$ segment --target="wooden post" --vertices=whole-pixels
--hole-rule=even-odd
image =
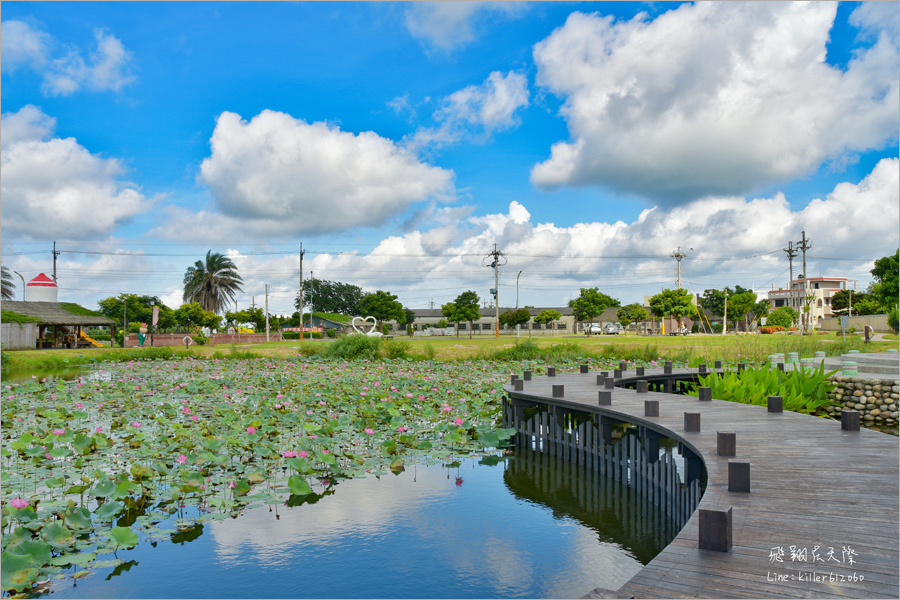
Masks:
[[[605,385],[606,376],[604,375],[597,375],[596,380],[596,382],[598,386],[603,385]]]
[[[607,391],[598,391],[598,405],[603,406],[607,406],[611,405],[611,392]]]
[[[580,373],[583,374],[587,374],[589,371],[589,366],[586,364],[582,364],[584,365],[580,365]]]
[[[645,372],[645,371],[644,367],[640,366],[635,368],[635,372],[636,376],[644,376]]]
[[[547,375],[548,377],[552,377],[556,376],[556,369],[553,367],[547,367]]]
[[[732,508],[719,506],[706,509],[699,509],[699,549],[727,552],[732,549]]]
[[[524,381],[520,379],[517,378],[513,383],[515,392],[516,391],[523,391],[524,389]]]
[[[770,413],[783,413],[783,398],[779,396],[769,396],[767,402],[767,411]]]
[[[731,459],[728,463],[728,492],[750,493],[750,462],[746,460],[739,460]]]
[[[552,398],[560,398],[564,397],[564,385],[552,385]]]
[[[614,389],[615,385],[613,384],[615,383],[613,378],[609,377],[608,376],[605,380],[605,389]]]
[[[640,380],[636,382],[636,393],[648,393],[648,380]]]
[[[699,387],[699,401],[711,401],[713,396],[711,395],[712,391],[711,387]]]
[[[527,370],[523,372],[523,379],[526,381],[530,381],[532,378],[532,371],[528,370]]]
[[[733,432],[717,432],[717,456],[736,456],[736,434]]]
[[[687,432],[700,432],[700,419],[701,413],[684,412],[684,430]]]
[[[860,413],[856,410],[841,410],[841,429],[845,431],[860,431]]]
[[[648,417],[659,417],[659,401],[655,400],[646,400],[644,403],[645,411],[644,415]]]

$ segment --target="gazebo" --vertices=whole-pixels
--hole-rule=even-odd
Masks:
[[[10,348],[34,348],[85,347],[102,345],[88,337],[86,328],[99,326],[111,328],[111,339],[114,339],[116,322],[94,311],[86,309],[75,303],[24,301],[14,301],[8,300],[2,302],[2,315],[4,346]],[[15,332],[7,330],[17,324],[21,327]]]

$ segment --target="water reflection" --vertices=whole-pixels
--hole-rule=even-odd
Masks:
[[[596,533],[597,539],[602,543],[617,543],[645,565],[672,541],[678,530],[676,522],[646,498],[636,492],[635,488],[600,475],[593,470],[553,456],[526,448],[520,448],[504,473],[504,482],[517,497],[547,506],[556,516],[573,518]]]

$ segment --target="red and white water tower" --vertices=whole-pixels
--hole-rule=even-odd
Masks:
[[[55,281],[43,273],[41,273],[36,277],[25,285],[25,301],[38,302],[58,302],[58,287]]]

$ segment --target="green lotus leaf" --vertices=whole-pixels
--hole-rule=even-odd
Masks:
[[[125,509],[124,504],[116,501],[110,501],[105,503],[95,510],[93,514],[102,522],[110,522]]]
[[[65,554],[53,558],[49,561],[51,565],[61,566],[70,565],[75,565],[82,566],[90,563],[96,559],[96,554],[89,552],[78,552],[76,553]]]
[[[153,469],[145,465],[132,464],[130,471],[132,475],[135,480],[139,481],[145,479],[149,479],[153,477],[155,473]]]
[[[92,524],[90,511],[86,508],[82,507],[68,507],[62,514],[66,526],[76,531],[90,528]]]
[[[115,543],[117,548],[121,547],[130,548],[138,544],[139,536],[128,527],[113,527],[106,535],[111,541]]]
[[[65,495],[74,494],[81,494],[85,492],[90,487],[86,485],[81,484],[75,485],[69,487],[64,493]]]
[[[295,475],[289,478],[288,485],[290,491],[292,495],[300,496],[312,493],[311,488],[305,479],[299,476]]]
[[[250,484],[246,480],[242,479],[237,481],[235,486],[233,490],[234,495],[238,497],[247,495],[251,489]]]
[[[4,552],[2,560],[0,563],[0,587],[6,591],[23,591],[29,589],[37,579],[40,565],[34,565],[32,557],[27,555],[8,552]]]
[[[3,562],[10,553],[29,557],[32,565],[39,567],[49,562],[52,555],[51,546],[47,543],[42,541],[29,539],[25,539],[9,544],[3,554]]]
[[[139,484],[129,481],[123,481],[118,484],[112,494],[112,497],[116,499],[122,499],[127,497],[133,493],[140,492],[142,489]]]
[[[42,527],[41,536],[43,540],[52,546],[57,547],[62,547],[71,546],[74,539],[71,531],[67,527],[57,522]]]
[[[108,479],[103,479],[100,483],[89,492],[90,496],[95,497],[102,497],[104,498],[110,496],[116,489],[116,484],[112,481]]]

